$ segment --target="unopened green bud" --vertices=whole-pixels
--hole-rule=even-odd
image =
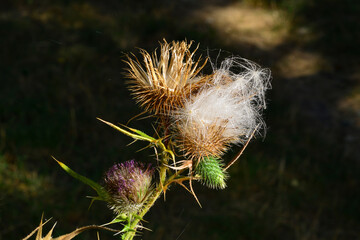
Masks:
[[[196,174],[200,176],[200,182],[201,182],[205,185],[210,188],[219,189],[223,189],[227,186],[226,185],[225,179],[226,180],[228,176],[224,170],[223,169],[223,164],[221,160],[215,157],[209,156],[211,157],[205,157],[200,161],[196,167],[195,171],[195,175]]]

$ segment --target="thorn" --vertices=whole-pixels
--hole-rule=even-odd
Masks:
[[[236,162],[243,153],[251,139],[252,139],[256,131],[259,126],[259,124],[258,124],[253,131],[251,135],[247,141],[244,146],[241,150],[227,165],[223,170],[224,171],[225,171]]]
[[[126,125],[127,125],[133,120],[142,115],[146,113],[146,111],[144,111],[136,115],[129,120],[128,121]]]
[[[150,145],[152,144],[150,144],[146,146],[136,151],[136,152],[140,152],[152,146]],[[133,141],[132,143],[136,141],[137,140]]]
[[[158,132],[152,124],[151,125],[152,127],[155,132],[156,136],[157,134],[158,139],[162,139],[161,138]]]
[[[136,142],[137,140],[136,139],[134,140],[125,146],[129,146]]]
[[[191,192],[196,200],[200,207],[201,209],[202,207],[202,206],[195,193],[192,186],[192,179],[190,179],[189,182],[190,187],[191,191]]]

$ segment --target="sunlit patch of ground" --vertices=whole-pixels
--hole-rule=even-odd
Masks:
[[[211,6],[195,12],[194,16],[202,18],[204,23],[216,29],[220,38],[227,44],[233,44],[242,43],[254,45],[261,49],[271,49],[282,43],[286,39],[288,32],[288,27],[280,11],[270,11],[265,9],[250,7],[240,3],[236,3],[223,7],[217,7]]]
[[[0,155],[0,190],[8,193],[9,194],[15,194],[26,198],[30,198],[35,196],[39,196],[43,194],[45,189],[49,188],[50,184],[49,179],[45,177],[40,175],[35,171],[28,170],[23,166],[19,165],[19,161],[16,161],[16,157],[8,154]]]
[[[352,120],[354,124],[355,125],[360,128],[360,87],[358,87],[354,89],[353,92],[339,102],[339,108],[344,111],[350,113],[352,113]]]
[[[68,29],[80,29],[84,27],[93,26],[97,26],[107,24],[109,28],[114,27],[116,23],[115,19],[111,18],[111,17],[101,13],[93,6],[89,4],[85,3],[72,3],[65,8],[62,6],[58,6],[54,5],[35,9],[25,9],[21,12],[23,17],[27,16],[44,23],[60,24],[63,28]]]
[[[309,76],[313,75],[326,68],[327,63],[319,54],[312,52],[308,52],[302,51],[298,49],[293,49],[295,50],[291,51],[279,60],[277,67],[281,75],[286,78],[295,78],[300,77]]]

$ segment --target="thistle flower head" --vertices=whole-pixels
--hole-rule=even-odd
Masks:
[[[174,116],[176,124],[176,131],[178,134],[178,144],[185,155],[197,161],[209,156],[219,157],[227,151],[228,147],[232,144],[244,143],[255,129],[260,129],[264,124],[261,117],[261,110],[266,107],[264,99],[265,90],[269,87],[269,82],[270,74],[268,70],[262,69],[257,65],[247,60],[238,58],[228,58],[223,61],[219,69],[215,69],[210,83],[203,86],[198,93],[193,95],[184,102],[184,107],[178,110]]]
[[[132,92],[137,102],[149,112],[157,114],[164,114],[168,115],[173,109],[182,106],[184,100],[192,93],[197,91],[208,78],[200,76],[199,73],[206,63],[206,59],[200,66],[201,57],[197,60],[193,60],[193,56],[197,48],[191,53],[190,49],[192,42],[188,43],[185,41],[168,43],[164,40],[160,49],[160,56],[158,57],[156,51],[151,55],[144,50],[140,50],[143,58],[143,65],[137,58],[133,59],[128,56],[128,77],[131,79],[129,88]]]
[[[116,164],[111,167],[107,172],[105,176],[105,188],[109,193],[111,197],[109,201],[109,206],[114,212],[118,214],[123,213],[134,213],[138,211],[146,201],[148,196],[152,189],[152,180],[153,170],[148,165],[147,169],[143,164],[131,160],[120,164]]]

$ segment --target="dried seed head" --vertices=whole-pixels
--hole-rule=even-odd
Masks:
[[[223,136],[224,130],[225,132],[225,127],[215,123],[204,127],[204,123],[192,120],[188,121],[180,120],[177,126],[179,134],[177,141],[177,145],[184,153],[184,155],[196,162],[208,156],[215,156],[220,157],[228,148],[228,143],[232,140]]]
[[[105,176],[105,188],[109,193],[111,197],[109,201],[109,206],[116,214],[125,213],[136,213],[142,206],[146,201],[148,196],[152,189],[152,182],[153,169],[150,169],[150,167],[145,168],[143,164],[131,160],[120,164],[116,164],[111,167],[108,171]]]
[[[254,129],[260,129],[264,124],[261,117],[261,112],[265,105],[264,97],[265,91],[269,86],[269,81],[270,75],[268,70],[262,69],[250,61],[238,58],[230,58],[223,61],[219,69],[215,69],[211,80],[211,84],[204,85],[197,94],[193,95],[184,102],[184,107],[175,112],[173,118],[175,119],[178,145],[185,155],[197,161],[209,156],[219,157],[228,150],[229,145],[243,143],[249,138]],[[232,71],[237,69],[241,70],[236,73]]]
[[[148,111],[152,113],[169,115],[172,110],[182,106],[184,99],[188,98],[191,94],[195,92],[207,81],[208,77],[203,77],[198,74],[206,63],[206,59],[200,66],[201,57],[197,60],[193,60],[194,53],[196,52],[197,48],[191,53],[190,48],[193,42],[187,43],[187,41],[167,43],[164,39],[160,49],[160,57],[157,56],[156,51],[151,55],[144,50],[140,50],[143,57],[143,65],[137,58],[133,59],[128,56],[128,77],[131,79],[129,88],[132,92],[137,102]]]

